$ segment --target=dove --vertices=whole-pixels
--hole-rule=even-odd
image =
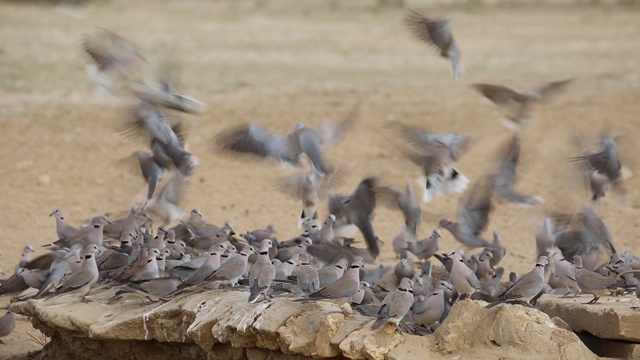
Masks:
[[[494,274],[494,270],[491,264],[491,262],[493,255],[491,251],[486,250],[481,253],[478,259],[477,267],[475,271],[477,277],[481,282],[488,278],[492,277]]]
[[[543,202],[543,199],[537,196],[529,196],[515,191],[512,187],[516,180],[516,171],[520,155],[521,143],[518,136],[515,134],[507,144],[502,152],[502,158],[496,172],[491,175],[494,189],[497,195],[502,199],[510,203],[518,206],[527,207]]]
[[[341,140],[348,129],[352,126],[359,107],[359,104],[340,120],[334,123],[327,123],[315,128],[308,127],[301,123],[296,124],[295,128],[286,135],[275,134],[264,128],[254,124],[241,124],[222,131],[216,135],[215,142],[224,151],[249,154],[264,158],[274,158],[288,165],[300,166],[302,162],[302,155],[305,154],[309,159],[312,165],[320,175],[330,174],[334,169],[327,163],[323,154],[323,146],[336,143]]]
[[[596,304],[601,296],[611,293],[618,286],[615,278],[610,278],[589,270],[583,267],[581,255],[575,255],[573,258],[573,264],[575,271],[575,277],[578,287],[585,293],[593,294],[594,298],[585,304]]]
[[[419,259],[426,260],[433,256],[439,249],[439,241],[441,237],[441,232],[439,229],[435,229],[432,233],[430,237],[419,241],[413,242],[409,242],[407,245],[407,249],[412,253]]]
[[[309,220],[316,220],[318,216],[317,211],[319,200],[326,197],[328,190],[336,185],[336,171],[322,175],[312,164],[310,175],[302,172],[279,178],[275,182],[276,189],[282,193],[302,202],[302,211],[298,220],[298,228],[302,228],[302,224]]]
[[[220,268],[211,274],[205,281],[216,281],[224,286],[228,285],[235,286],[239,278],[246,272],[248,261],[248,257],[251,253],[255,253],[255,250],[250,245],[245,245],[241,252],[231,257],[223,263],[221,264]],[[274,271],[274,277],[275,275],[275,269]]]
[[[490,251],[492,255],[490,262],[492,267],[495,267],[499,263],[500,263],[503,258],[506,254],[506,250],[505,246],[501,243],[501,239],[499,231],[497,229],[493,231],[493,240],[492,244],[490,248],[485,249],[485,251]]]
[[[453,260],[449,277],[449,281],[458,293],[461,300],[471,295],[477,290],[481,289],[481,285],[473,270],[472,270],[465,264],[461,254],[455,251],[446,256]]]
[[[34,297],[36,299],[47,293],[56,286],[67,276],[80,268],[82,264],[79,253],[77,248],[75,251],[69,251],[62,257],[54,261],[50,267],[51,270],[49,272],[46,279],[40,287],[38,292]]]
[[[555,235],[555,244],[561,251],[565,258],[573,258],[574,255],[580,255],[583,257],[591,250],[597,250],[601,245],[610,254],[616,253],[611,235],[603,221],[595,212],[594,210],[588,207],[581,207],[579,210],[572,214],[557,213],[552,215],[554,221]],[[592,254],[597,254],[597,251]]]
[[[145,102],[170,109],[192,114],[201,114],[208,108],[205,104],[193,98],[180,94],[174,86],[172,81],[164,74],[159,74],[156,79],[142,83],[135,83],[130,85],[130,89],[136,97]]]
[[[297,282],[298,287],[305,293],[310,294],[315,292],[320,289],[320,282],[317,270],[310,265],[309,261],[309,257],[306,253],[300,254],[300,268],[296,276]]]
[[[104,87],[110,90],[111,84],[110,78],[114,77],[118,79],[126,80],[131,76],[133,71],[146,61],[144,55],[130,42],[120,35],[105,29],[101,29],[93,34],[84,36],[82,43],[83,48],[90,58],[95,64],[96,68],[88,71],[99,86]]]
[[[483,283],[481,289],[484,294],[488,295],[491,301],[495,301],[499,295],[501,295],[506,290],[502,282],[502,277],[504,274],[505,268],[500,267],[495,270],[494,276],[488,280]]]
[[[328,266],[318,270],[319,284],[319,288],[324,288],[332,284],[342,277],[347,269],[348,265],[348,261],[343,258],[338,260],[335,264]]]
[[[288,277],[292,275],[293,270],[297,264],[299,259],[299,255],[295,255],[295,256],[288,260],[283,262],[277,259],[272,259],[272,264],[275,266],[276,270],[275,280],[287,280]]]
[[[58,239],[65,239],[73,235],[77,230],[76,228],[68,224],[68,223],[63,216],[61,210],[55,207],[49,216],[56,216],[56,228]]]
[[[453,289],[450,284],[445,281],[437,281],[433,294],[432,292],[426,299],[423,295],[418,296],[418,300],[413,304],[412,311],[412,319],[415,324],[430,327],[432,326],[443,318],[449,305],[446,291],[452,291]]]
[[[308,298],[314,299],[331,299],[337,301],[345,300],[352,296],[358,289],[360,280],[359,277],[359,269],[364,265],[364,259],[361,257],[355,257],[349,268],[340,279],[316,292],[309,294]]]
[[[544,84],[525,93],[521,93],[513,90],[505,86],[480,83],[471,86],[485,97],[508,112],[507,119],[510,122],[502,124],[510,128],[516,128],[521,125],[526,118],[528,118],[531,108],[534,104],[546,101],[550,98],[561,92],[574,79],[567,79]]]
[[[400,209],[404,217],[406,227],[411,231],[414,236],[416,235],[417,227],[421,220],[422,212],[418,201],[415,196],[412,184],[409,180],[404,191],[394,187],[384,186],[380,186],[375,189],[376,197],[380,199],[381,203],[387,205],[388,207]]]
[[[333,214],[329,214],[325,220],[322,227],[319,231],[320,237],[320,242],[329,243],[333,242],[335,235],[333,228],[333,224],[336,222],[336,218]]]
[[[361,281],[358,290],[350,297],[349,302],[350,304],[354,304],[358,305],[363,303],[365,296],[366,293],[366,289],[370,289],[372,287],[369,283],[365,281]]]
[[[469,183],[469,179],[453,167],[453,163],[460,159],[470,148],[472,140],[469,136],[455,133],[451,134],[441,134],[430,132],[420,128],[404,124],[397,121],[391,124],[410,148],[408,150],[405,145],[398,148],[407,159],[421,168],[424,177],[418,180],[422,186],[423,194],[422,202],[429,203],[435,195],[445,195],[463,192]]]
[[[56,288],[56,294],[59,294],[77,290],[82,294],[81,299],[82,302],[92,301],[86,298],[90,291],[92,286],[98,281],[99,274],[95,258],[95,250],[91,250],[90,252],[84,254],[84,261],[81,267],[63,280]]]
[[[592,201],[596,202],[599,198],[604,196],[610,185],[620,186],[622,178],[622,166],[620,162],[618,149],[614,138],[608,135],[602,134],[600,142],[600,149],[596,152],[592,152],[588,151],[583,155],[570,159],[571,161],[579,163],[588,175],[589,184],[592,195]]]
[[[413,282],[408,278],[402,278],[397,289],[389,293],[384,299],[378,312],[377,319],[372,326],[372,330],[377,329],[389,322],[396,324],[396,326],[409,311],[412,307],[414,298],[413,293]]]
[[[172,176],[163,187],[159,194],[148,202],[147,201],[146,209],[150,212],[161,218],[164,225],[174,222],[182,217],[182,211],[179,207],[180,203],[183,201],[188,183],[187,179],[183,177],[180,173],[176,172]]]
[[[178,289],[182,289],[186,287],[196,285],[202,282],[220,268],[220,255],[224,250],[223,245],[218,247],[214,251],[209,253],[209,255],[204,263],[199,267],[186,279],[178,286]]]
[[[262,240],[257,261],[253,264],[249,270],[249,277],[250,295],[248,299],[248,303],[255,303],[262,294],[266,301],[266,292],[270,287],[272,282],[275,277],[276,270],[274,265],[272,265],[269,256],[269,249],[274,246],[272,240],[268,239]]]
[[[541,228],[536,235],[535,239],[536,243],[537,256],[547,255],[555,246],[555,238],[554,233],[553,222],[551,218],[547,216],[544,220]]]
[[[334,231],[338,232],[338,229],[345,226],[354,225],[360,230],[365,240],[370,255],[375,258],[379,255],[380,251],[377,238],[374,233],[372,217],[376,204],[375,191],[377,180],[376,178],[371,177],[362,180],[355,191],[348,195],[330,195],[328,203],[329,213],[335,215]]]
[[[444,17],[427,17],[417,12],[410,10],[405,17],[405,22],[411,31],[418,39],[431,45],[437,48],[440,53],[440,56],[449,60],[451,65],[451,74],[454,80],[458,80],[461,76],[464,70],[460,60],[461,55],[458,43],[455,40],[451,31],[451,23],[449,19]]]
[[[105,223],[109,223],[107,216],[97,216],[92,219],[89,226],[80,229],[71,236],[55,241],[54,243],[43,245],[43,247],[50,247],[55,249],[64,248],[70,248],[77,244],[87,248],[91,243],[101,247],[104,238],[103,233]]]
[[[26,245],[23,249],[23,250],[20,261],[17,263],[14,269],[14,275],[16,272],[17,274],[20,269],[25,267],[27,263],[31,262],[31,254],[35,252],[35,251],[32,245]]]
[[[447,230],[453,235],[456,240],[470,248],[485,247],[491,247],[491,243],[481,237],[482,232],[486,229],[489,221],[489,216],[493,208],[491,200],[493,189],[492,180],[488,177],[484,177],[476,182],[473,188],[461,200],[458,207],[458,222],[453,222],[449,220],[445,219],[440,220],[439,225]]]
[[[398,279],[407,278],[412,279],[415,274],[415,270],[413,266],[413,261],[407,257],[407,253],[406,249],[401,249],[401,259],[396,265],[394,269],[394,273]]]
[[[8,336],[15,329],[16,325],[16,314],[9,310],[4,316],[0,317],[0,338]],[[3,343],[1,339],[0,343]]]
[[[493,307],[501,303],[508,302],[512,302],[516,301],[521,303],[526,306],[533,307],[529,302],[540,293],[541,293],[545,284],[544,275],[544,268],[548,261],[547,256],[540,256],[534,268],[534,269],[518,278],[516,282],[506,289],[504,293],[499,296],[497,301],[487,305],[487,309]]]
[[[555,274],[559,279],[567,288],[567,293],[563,294],[563,298],[574,292],[574,298],[582,291],[577,283],[575,269],[572,263],[563,258],[558,261],[554,264]]]
[[[160,272],[158,264],[158,259],[161,255],[161,251],[155,248],[148,249],[148,259],[146,264],[130,278],[130,281],[137,282],[142,281],[146,281],[159,278],[160,276]]]

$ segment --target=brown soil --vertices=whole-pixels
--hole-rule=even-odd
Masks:
[[[338,191],[351,191],[364,175],[383,174],[385,181],[398,185],[419,175],[419,170],[403,160],[387,141],[392,135],[382,126],[390,120],[399,120],[441,132],[462,132],[478,138],[472,149],[457,165],[472,181],[495,167],[494,155],[511,133],[498,123],[499,112],[467,86],[478,81],[503,84],[524,90],[544,82],[576,77],[568,91],[536,111],[534,121],[521,132],[523,146],[517,189],[544,197],[545,205],[524,210],[498,204],[491,218],[490,230],[499,228],[509,251],[503,262],[508,271],[525,272],[534,264],[534,236],[546,210],[569,210],[587,202],[590,195],[572,178],[566,158],[577,154],[570,141],[573,134],[597,135],[604,126],[630,140],[640,135],[640,65],[640,15],[637,7],[594,7],[582,6],[430,9],[429,13],[451,16],[466,72],[460,82],[451,81],[447,63],[427,47],[413,39],[402,24],[402,9],[379,10],[362,3],[331,9],[312,1],[303,7],[284,1],[257,9],[252,2],[143,2],[112,1],[93,5],[85,18],[75,19],[44,5],[0,4],[0,154],[0,167],[3,171],[0,228],[3,232],[0,267],[10,274],[24,244],[40,245],[56,240],[54,221],[47,216],[53,207],[60,207],[72,225],[99,213],[121,214],[142,198],[146,188],[140,177],[117,162],[145,144],[121,137],[114,131],[126,117],[131,98],[96,95],[84,71],[85,60],[79,45],[81,36],[97,27],[109,28],[131,39],[155,62],[170,55],[182,64],[181,90],[208,104],[210,110],[200,117],[183,117],[190,130],[187,145],[202,163],[192,179],[183,209],[200,208],[207,220],[219,224],[231,219],[239,232],[276,223],[281,240],[297,234],[298,203],[272,190],[273,178],[288,173],[269,162],[249,162],[217,153],[212,147],[212,137],[220,130],[237,123],[253,121],[279,132],[289,131],[299,120],[311,125],[345,114],[357,100],[363,101],[358,124],[343,142],[327,153],[346,175]],[[627,182],[627,197],[607,196],[597,207],[620,249],[640,251],[636,238],[640,200],[638,176]],[[391,239],[402,229],[399,213],[379,208],[375,221],[376,232],[385,242],[381,262],[392,263]],[[439,198],[423,207],[426,220],[419,232],[426,237],[442,217],[454,217],[459,196]],[[22,318],[17,330],[0,344],[3,357],[39,348],[25,333],[38,333]],[[459,246],[445,233],[440,250],[447,251]]]

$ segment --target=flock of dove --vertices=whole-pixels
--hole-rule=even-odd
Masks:
[[[77,228],[68,223],[60,209],[54,209],[57,240],[45,246],[50,252],[34,257],[35,248],[26,245],[13,275],[1,283],[0,294],[19,294],[31,287],[37,290],[23,294],[19,298],[47,298],[70,292],[69,300],[88,302],[93,287],[117,288],[113,303],[126,294],[137,293],[144,304],[198,291],[246,291],[249,304],[277,297],[290,297],[297,301],[331,301],[376,319],[373,330],[391,322],[403,331],[420,334],[429,333],[442,323],[453,303],[465,298],[489,302],[489,307],[504,303],[519,303],[530,307],[543,292],[573,297],[583,293],[594,295],[589,304],[596,304],[601,296],[640,290],[633,272],[640,270],[640,258],[616,250],[609,231],[593,207],[609,190],[624,190],[624,177],[615,138],[604,134],[597,149],[582,148],[570,161],[576,164],[592,192],[590,201],[574,213],[550,213],[535,238],[538,257],[530,272],[518,276],[512,272],[504,281],[505,269],[498,266],[507,252],[496,229],[491,242],[484,237],[496,197],[521,206],[534,206],[544,200],[513,190],[521,143],[517,133],[505,144],[498,169],[472,183],[453,164],[466,153],[473,139],[463,134],[439,134],[394,121],[387,130],[397,135],[396,149],[421,169],[420,194],[416,194],[410,179],[404,189],[387,185],[377,176],[364,178],[351,194],[338,194],[333,190],[341,171],[325,157],[323,149],[345,138],[357,116],[359,104],[341,118],[314,128],[298,123],[288,134],[276,134],[256,124],[241,124],[218,133],[214,141],[221,153],[273,160],[306,170],[277,180],[277,189],[302,202],[297,225],[301,235],[289,240],[277,239],[275,225],[238,234],[230,222],[215,226],[196,208],[186,215],[180,207],[191,175],[198,169],[198,159],[186,150],[182,124],[168,121],[163,111],[197,114],[207,110],[203,103],[179,93],[171,78],[171,68],[154,72],[152,80],[133,81],[149,63],[143,54],[127,40],[111,31],[101,30],[84,38],[83,45],[93,64],[88,73],[100,89],[112,91],[122,84],[139,99],[122,134],[144,139],[149,149],[136,153],[140,171],[149,188],[144,201],[119,220],[100,215],[88,219]],[[523,93],[499,85],[473,84],[478,92],[505,110],[508,125],[516,130],[524,127],[533,107],[557,95],[572,82],[562,79]],[[412,10],[404,17],[410,30],[421,40],[437,48],[441,56],[450,61],[452,77],[457,80],[463,74],[459,46],[454,39],[448,18],[428,18]],[[395,266],[376,265],[381,240],[374,234],[373,215],[377,203],[399,210],[405,218],[401,233],[392,242],[399,261]],[[442,219],[428,238],[417,240],[422,217],[421,202],[431,202],[434,197],[462,193],[456,220]],[[470,256],[460,249],[443,254],[438,244],[444,228],[467,250],[481,249]],[[0,338],[15,328],[15,313],[9,312],[0,319]],[[353,233],[360,232],[367,249],[354,246]],[[319,205],[326,198],[328,214],[319,219]]]

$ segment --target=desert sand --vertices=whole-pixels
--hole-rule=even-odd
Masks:
[[[508,271],[527,272],[535,262],[534,237],[547,211],[568,211],[589,203],[590,195],[576,178],[567,159],[577,155],[572,136],[588,136],[597,147],[597,137],[604,128],[626,140],[625,164],[635,173],[640,173],[634,166],[634,138],[640,135],[640,12],[638,7],[569,5],[509,6],[438,6],[410,1],[411,7],[429,14],[450,16],[466,72],[458,82],[451,79],[447,62],[424,44],[414,39],[402,23],[404,8],[378,9],[365,2],[348,2],[333,8],[321,2],[274,2],[258,6],[253,2],[215,2],[195,1],[131,2],[119,0],[92,4],[83,18],[73,18],[43,4],[0,3],[0,157],[2,206],[0,210],[0,267],[10,276],[24,244],[41,245],[56,240],[54,219],[47,216],[57,206],[74,226],[91,216],[106,213],[117,219],[142,199],[147,189],[141,177],[120,161],[146,145],[137,139],[124,138],[115,131],[128,117],[133,98],[124,92],[109,96],[95,91],[85,72],[86,58],[80,46],[81,36],[103,26],[128,38],[144,52],[152,65],[166,59],[180,63],[180,90],[208,104],[208,111],[200,116],[183,116],[179,119],[188,127],[187,147],[200,161],[181,208],[200,208],[206,220],[218,224],[231,220],[239,233],[275,223],[279,240],[295,237],[300,204],[273,189],[274,178],[292,173],[268,161],[251,161],[222,154],[213,147],[213,136],[226,127],[250,121],[276,132],[288,132],[298,121],[312,126],[341,116],[360,100],[362,104],[355,127],[340,144],[327,150],[330,160],[340,167],[344,179],[336,191],[351,192],[364,176],[379,175],[386,183],[401,186],[420,175],[419,169],[404,159],[388,142],[395,136],[384,126],[394,120],[445,133],[457,132],[474,136],[474,145],[456,166],[473,181],[496,168],[496,153],[513,132],[500,125],[501,112],[468,86],[478,82],[503,84],[523,91],[548,81],[576,78],[566,92],[535,110],[532,121],[519,132],[523,143],[516,189],[545,198],[545,204],[530,208],[516,208],[497,202],[486,235],[499,228],[508,252],[502,264]],[[616,247],[640,254],[636,233],[640,224],[640,181],[636,175],[626,182],[627,195],[608,194],[595,208],[611,231]],[[401,231],[401,213],[379,207],[374,222],[376,233],[385,243],[379,261],[387,265],[395,262],[390,240]],[[423,204],[424,220],[418,232],[426,238],[442,217],[455,218],[460,194]],[[23,354],[40,346],[26,334],[39,335],[23,317],[17,330],[0,344],[2,356]],[[461,246],[446,232],[439,248],[445,252]],[[326,207],[320,208],[320,218],[326,216]]]

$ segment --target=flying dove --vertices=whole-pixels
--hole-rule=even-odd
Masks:
[[[272,265],[269,256],[269,249],[274,245],[271,239],[264,239],[261,244],[257,261],[253,264],[249,270],[249,277],[250,295],[248,299],[248,303],[255,303],[262,294],[266,301],[266,293],[275,277],[276,270],[274,265]]]
[[[463,174],[453,167],[453,163],[460,159],[470,148],[473,139],[465,135],[455,133],[451,134],[440,134],[427,131],[423,129],[398,122],[394,122],[392,125],[408,145],[409,149],[404,146],[398,148],[406,158],[421,168],[424,176],[419,181],[423,189],[423,202],[430,202],[435,195],[443,195],[459,193],[465,190],[469,181]]]
[[[376,197],[380,199],[381,203],[393,208],[397,208],[402,212],[405,221],[405,225],[415,236],[418,224],[420,223],[422,214],[420,204],[415,196],[412,184],[409,180],[404,191],[394,187],[384,186],[380,186],[376,188]]]
[[[334,144],[341,140],[352,125],[360,105],[353,108],[346,116],[334,123],[326,123],[316,128],[308,127],[299,122],[292,131],[285,135],[275,134],[264,128],[253,124],[241,124],[225,130],[216,135],[215,141],[222,150],[253,155],[264,158],[274,158],[284,163],[300,167],[302,160],[302,154],[307,155],[312,165],[321,175],[328,174],[333,171],[331,167],[325,160],[322,149],[324,145]]]
[[[594,210],[588,207],[582,207],[573,214],[556,213],[552,215],[554,221],[555,235],[555,245],[561,250],[564,257],[568,259],[576,255],[585,256],[592,249],[597,250],[601,245],[610,254],[616,253],[611,234],[601,218],[596,214]]]
[[[492,247],[491,243],[481,237],[481,233],[485,231],[489,221],[489,216],[493,208],[491,200],[493,189],[493,184],[488,176],[477,181],[473,188],[461,199],[458,208],[458,222],[453,222],[446,219],[441,219],[439,225],[450,232],[456,240],[470,248],[485,247]]]
[[[136,68],[146,60],[142,53],[130,42],[121,36],[111,31],[105,29],[101,29],[93,34],[84,36],[82,43],[84,50],[95,64],[97,73],[92,73],[99,86],[106,87],[111,85],[109,78],[113,77],[124,80],[128,79]]]
[[[501,108],[508,112],[507,119],[510,122],[502,124],[511,128],[517,128],[529,115],[532,106],[537,103],[545,101],[559,93],[573,80],[567,79],[544,84],[525,93],[521,93],[501,85],[483,84],[481,83],[472,85],[474,89],[481,93],[485,97]]]
[[[278,178],[275,182],[276,189],[285,194],[293,198],[302,202],[302,211],[298,221],[298,228],[301,228],[303,223],[309,220],[317,220],[317,208],[320,199],[326,197],[328,190],[336,185],[336,172],[329,173],[324,175],[317,171],[315,167],[311,165],[311,170],[310,175],[302,172],[284,177]]]
[[[589,184],[592,195],[592,201],[596,202],[600,197],[604,197],[609,185],[620,186],[622,178],[622,167],[620,160],[617,146],[614,138],[605,134],[601,136],[599,151],[595,152],[587,151],[584,155],[573,158],[571,160],[580,164],[584,171],[588,176]]]
[[[533,306],[528,302],[542,292],[545,283],[544,276],[544,268],[548,261],[547,256],[540,256],[533,270],[523,275],[501,295],[498,298],[498,300],[488,305],[488,308],[495,306],[501,303],[517,301],[527,306]]]
[[[464,71],[460,59],[461,54],[458,43],[455,40],[451,31],[451,24],[449,18],[439,17],[427,17],[415,11],[409,11],[405,17],[405,23],[416,37],[420,40],[429,44],[437,48],[440,53],[440,56],[449,60],[451,64],[451,74],[454,80],[458,80]]]
[[[516,180],[516,171],[520,155],[520,138],[515,134],[508,143],[503,152],[499,166],[496,172],[491,175],[495,192],[504,200],[519,206],[528,207],[543,202],[543,199],[539,197],[526,195],[515,191],[512,187]]]
[[[484,251],[490,251],[492,254],[490,261],[492,268],[499,264],[506,254],[506,250],[505,246],[501,243],[501,237],[499,232],[496,228],[493,232],[493,241],[491,246]]]
[[[387,295],[383,301],[378,314],[377,319],[372,326],[372,329],[377,329],[388,322],[396,324],[396,326],[409,311],[413,305],[414,295],[413,297],[412,281],[408,278],[402,278],[397,289]]]
[[[361,232],[364,238],[369,252],[372,257],[376,258],[380,253],[378,242],[373,229],[372,217],[376,204],[375,190],[377,181],[376,178],[371,177],[362,180],[355,191],[348,195],[330,195],[328,203],[329,213],[335,215],[334,231],[344,226],[355,225]]]

